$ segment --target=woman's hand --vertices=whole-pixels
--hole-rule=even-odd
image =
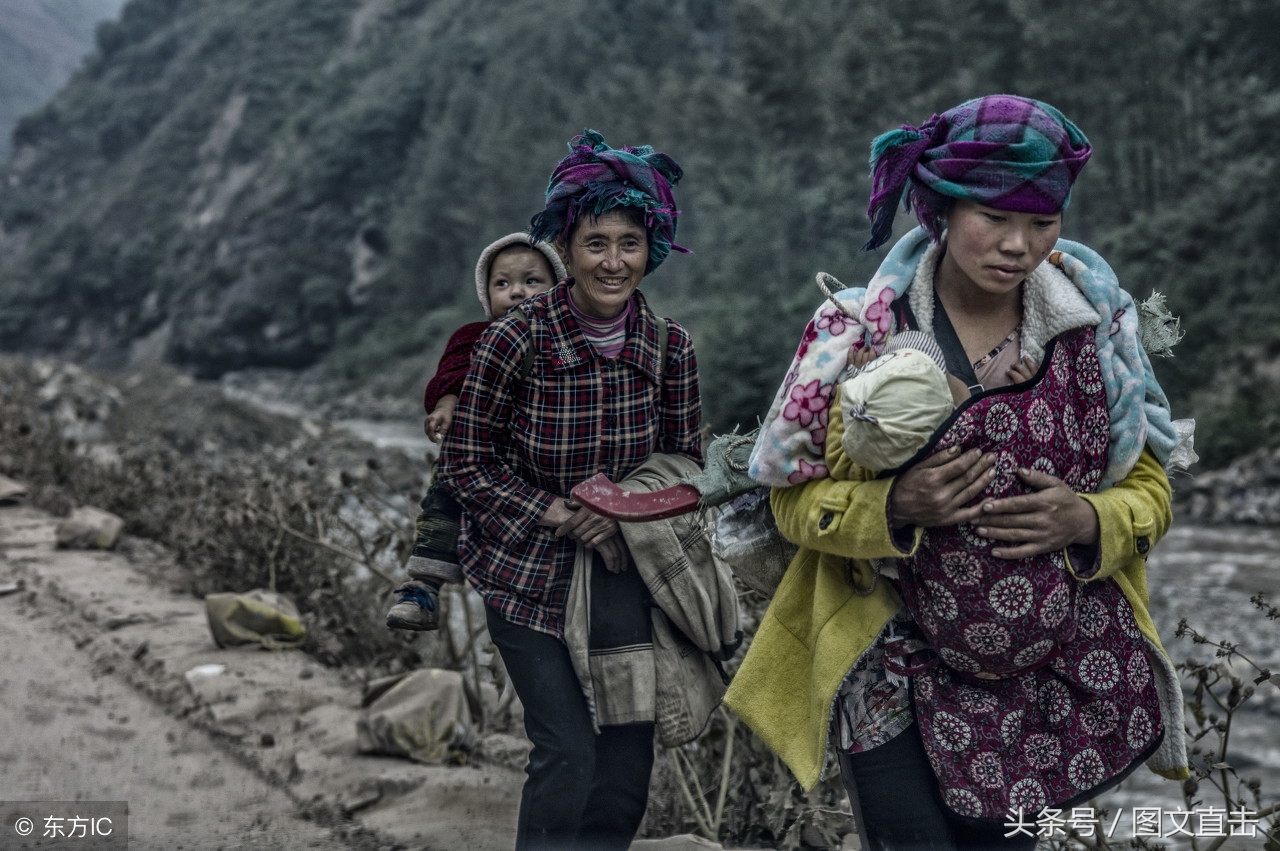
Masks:
[[[973,449],[960,454],[958,447],[952,447],[927,458],[898,476],[891,490],[890,511],[895,527],[909,526],[928,527],[954,525],[977,520],[982,506],[965,506],[978,496],[994,475],[995,454]]]
[[[570,501],[566,501],[564,506],[573,513],[555,529],[558,537],[568,537],[590,548],[597,548],[607,539],[619,534],[620,528],[617,521],[599,514]]]
[[[585,547],[600,553],[608,570],[615,573],[626,571],[628,564],[628,555],[617,521],[598,514],[569,500],[557,499],[541,518],[540,525],[554,526],[557,537],[568,537]]]
[[[615,574],[627,571],[630,562],[629,552],[626,548],[625,543],[621,534],[617,534],[593,549],[601,555],[606,569]]]
[[[981,517],[974,521],[978,534],[996,541],[1012,542],[1007,546],[999,546],[992,549],[992,556],[1003,559],[1024,558],[1062,549],[1073,544],[1093,545],[1097,542],[1099,534],[1098,518],[1092,506],[1069,488],[1061,479],[1040,471],[1023,468],[1016,472],[1020,480],[1035,491],[1029,494],[986,501],[981,505]]]

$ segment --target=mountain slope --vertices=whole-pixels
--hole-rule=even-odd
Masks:
[[[21,125],[2,216],[16,260],[0,293],[8,308],[0,333],[24,347],[67,350],[78,356],[123,357],[120,346],[156,334],[167,357],[209,375],[250,365],[306,366],[337,343],[370,334],[371,323],[455,300],[468,258],[491,234],[521,227],[538,204],[539,187],[565,141],[609,92],[566,97],[563,80],[586,78],[595,59],[583,54],[575,67],[571,32],[544,48],[527,36],[546,18],[539,3],[505,4],[501,26],[492,26],[492,4],[367,2],[353,14],[347,0],[226,0],[216,5],[133,0],[119,24],[103,28],[100,52],[61,99]],[[559,55],[558,79],[527,73]],[[641,115],[611,133],[634,138]],[[584,1],[565,13],[585,16],[591,7]]]
[[[83,58],[94,47],[93,34],[96,24],[117,14],[124,0],[0,0],[0,161],[8,157],[10,150],[10,134],[19,118],[43,104],[72,74]]]
[[[1084,127],[1097,149],[1074,194],[1063,234],[1102,247],[1137,297],[1160,288],[1193,330],[1173,360],[1156,364],[1180,414],[1219,418],[1198,444],[1209,460],[1280,430],[1245,429],[1223,411],[1280,416],[1280,374],[1266,366],[1280,350],[1280,323],[1269,312],[1278,278],[1273,227],[1278,184],[1270,141],[1280,77],[1268,41],[1276,12],[1249,0],[1138,0],[1081,7],[1065,18],[1049,17],[1023,0],[974,0],[959,17],[945,0],[850,5],[832,0],[782,6],[770,0],[589,1],[585,0],[134,0],[97,34],[97,50],[53,101],[18,124],[13,155],[0,180],[0,348],[50,352],[111,367],[166,360],[206,377],[257,365],[304,369],[393,392],[413,394],[452,328],[479,315],[469,281],[475,256],[493,237],[522,227],[539,207],[546,177],[570,137],[591,126],[613,143],[652,143],[682,163],[680,242],[695,252],[673,258],[643,286],[656,308],[689,324],[698,346],[708,420],[716,430],[750,425],[762,414],[819,296],[811,281],[820,269],[856,285],[874,270],[876,256],[864,254],[868,141],[876,134],[988,91],[1015,91],[1053,102]],[[1245,331],[1222,337],[1228,304]],[[1259,367],[1251,379],[1236,368],[1240,359]]]

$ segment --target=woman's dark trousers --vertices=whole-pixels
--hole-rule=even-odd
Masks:
[[[510,623],[487,607],[488,628],[524,710],[526,733],[532,744],[520,806],[516,844],[518,851],[549,849],[628,849],[638,829],[645,811],[654,756],[654,726],[650,723],[601,727],[600,735],[595,735],[584,696],[565,644],[551,635]]]
[[[857,754],[838,754],[842,779],[870,851],[921,851],[937,849],[999,849],[1003,851],[1030,851],[1036,846],[1036,837],[1019,833],[1011,838],[1004,837],[1013,830],[999,823],[965,819],[951,813],[942,803],[938,784],[919,736],[915,724],[885,744]]]

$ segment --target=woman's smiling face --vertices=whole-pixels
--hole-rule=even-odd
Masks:
[[[576,307],[584,313],[595,318],[610,319],[621,313],[644,275],[648,257],[648,238],[646,230],[623,210],[615,208],[595,217],[585,216],[575,224],[565,251],[568,269],[575,282],[569,293]]]
[[[1060,234],[1062,213],[1036,214],[1005,211],[980,205],[971,201],[957,200],[948,215],[945,253],[938,273],[949,282],[966,288],[973,287],[989,295],[1002,295],[1015,291],[1025,278],[1049,256]]]

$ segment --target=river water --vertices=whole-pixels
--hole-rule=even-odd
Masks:
[[[1189,627],[1213,641],[1230,641],[1261,667],[1280,672],[1280,620],[1269,620],[1249,601],[1259,591],[1273,604],[1280,604],[1280,529],[1255,527],[1209,527],[1177,523],[1148,559],[1152,611],[1164,644],[1176,664],[1190,658],[1205,662],[1215,659],[1214,647],[1194,643],[1190,636],[1176,637],[1178,622],[1184,619]],[[1098,804],[1112,809],[1107,819],[1120,818],[1114,836],[1125,839],[1133,835],[1135,808],[1147,808],[1147,814],[1158,818],[1160,841],[1173,848],[1190,847],[1191,840],[1181,832],[1180,823],[1200,835],[1199,847],[1207,848],[1217,817],[1209,807],[1224,808],[1223,797],[1204,781],[1191,807],[1184,801],[1180,785],[1140,769]],[[1280,688],[1270,682],[1255,686],[1256,691],[1232,720],[1226,761],[1243,777],[1260,780],[1263,805],[1280,800]],[[1245,835],[1229,839],[1226,848],[1263,848],[1263,839]],[[1234,669],[1250,686],[1257,671],[1241,662]],[[1248,835],[1252,818],[1238,816],[1235,831]],[[1230,834],[1233,826],[1227,823],[1222,832]]]

